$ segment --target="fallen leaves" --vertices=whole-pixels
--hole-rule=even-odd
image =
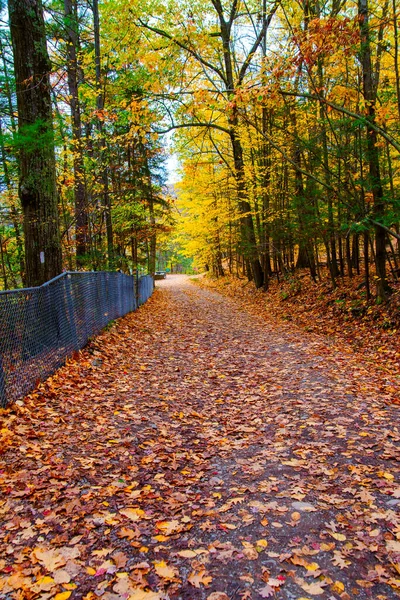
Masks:
[[[324,593],[324,588],[326,584],[324,584],[320,582],[315,581],[310,583],[307,583],[304,579],[299,577],[295,577],[295,580],[298,585],[307,593],[313,596],[320,595]]]
[[[243,551],[244,556],[249,560],[257,560],[258,558],[258,554],[257,550],[255,546],[249,542],[245,541],[242,541]]]
[[[146,307],[118,322],[111,331],[102,334],[53,378],[51,390],[44,384],[34,397],[6,412],[6,451],[0,473],[0,516],[5,526],[0,530],[0,593],[1,597],[65,600],[71,596],[88,600],[164,600],[169,596],[226,600],[231,596],[234,581],[236,598],[271,598],[286,594],[286,584],[296,598],[338,595],[343,599],[362,596],[364,588],[374,598],[377,584],[388,600],[396,598],[399,588],[399,498],[397,451],[400,437],[392,409],[381,405],[365,383],[370,381],[354,357],[326,345],[322,339],[302,339],[296,331],[265,324],[220,298],[187,286],[183,291],[157,293]],[[101,368],[91,365],[91,352],[101,359]]]
[[[167,565],[166,561],[160,561],[158,562],[154,562],[155,571],[157,575],[167,581],[172,581],[177,578],[178,572],[176,568]]]
[[[347,536],[341,533],[334,532],[330,532],[330,535],[335,539],[339,541],[345,541]]]
[[[35,548],[32,553],[32,557],[36,558],[38,562],[44,566],[47,571],[51,572],[60,567],[66,564],[66,559],[62,555],[59,550],[55,549]]]
[[[145,511],[141,509],[137,508],[128,508],[130,507],[120,510],[120,514],[124,515],[125,516],[130,520],[135,522],[140,520],[144,518],[145,516]]]
[[[190,584],[196,588],[200,588],[202,586],[208,587],[211,582],[213,578],[208,574],[205,568],[200,568],[200,571],[192,571],[187,580]]]
[[[182,530],[183,528],[182,524],[177,520],[173,520],[171,521],[160,521],[156,522],[156,526],[164,535],[168,536],[172,534]]]
[[[386,542],[386,546],[389,551],[397,553],[400,553],[400,541],[393,540],[389,540]]]

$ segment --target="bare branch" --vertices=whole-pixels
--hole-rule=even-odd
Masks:
[[[280,0],[278,0],[273,7],[267,18],[265,20],[262,27],[260,32],[255,41],[242,66],[239,73],[237,86],[240,86],[243,81],[246,74],[248,68],[255,53],[259,47],[264,37],[274,15],[280,3]]]
[[[229,135],[231,133],[230,129],[226,128],[215,123],[205,122],[190,122],[192,123],[175,124],[165,129],[161,130],[154,130],[154,132],[161,135],[177,129],[188,128],[199,127],[203,127],[211,129],[215,129],[223,132]]]
[[[153,27],[139,19],[140,25],[146,29],[156,34],[169,40],[177,46],[189,53],[192,56],[202,65],[208,68],[217,74],[227,87],[227,82],[224,73],[217,67],[211,63],[201,57],[201,55],[192,48],[186,44],[177,39],[167,32],[158,28]]]

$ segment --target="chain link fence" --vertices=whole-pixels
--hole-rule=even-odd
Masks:
[[[96,334],[111,321],[135,310],[151,296],[154,286],[152,276],[135,277],[113,272],[66,272],[39,287],[0,292],[0,405],[4,407],[9,402],[22,397],[32,390],[39,381],[43,381],[65,362],[66,357],[86,344],[89,338]]]

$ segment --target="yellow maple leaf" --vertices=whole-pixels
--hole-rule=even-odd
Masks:
[[[141,519],[145,516],[145,511],[141,509],[137,508],[126,508],[119,511],[120,513],[128,518],[133,521],[137,521]]]
[[[35,590],[34,590],[36,593],[44,591],[50,591],[56,584],[55,579],[54,581],[53,577],[47,576],[45,576],[38,579],[34,585]]]
[[[162,560],[158,562],[154,562],[155,572],[156,570],[157,575],[168,581],[171,581],[177,578],[178,573],[176,569],[176,568],[168,566],[166,562]]]
[[[51,549],[47,550],[39,547],[34,549],[32,553],[35,558],[49,571],[53,571],[61,566],[66,565],[66,560],[57,549]]]
[[[182,526],[178,520],[172,520],[170,521],[158,521],[156,524],[157,528],[161,531],[166,535],[170,535],[173,533],[182,529]]]

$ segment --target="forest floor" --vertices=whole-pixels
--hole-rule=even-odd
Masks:
[[[252,313],[282,326],[287,323],[303,331],[321,334],[348,351],[355,351],[361,360],[370,364],[381,373],[379,389],[391,402],[400,403],[400,281],[390,283],[393,292],[389,297],[388,302],[377,304],[373,297],[368,301],[366,297],[363,274],[337,279],[337,286],[334,290],[326,270],[321,273],[321,280],[316,283],[312,281],[306,269],[277,280],[271,278],[268,292],[257,290],[247,279],[228,276],[217,279],[198,276],[194,278],[197,284],[216,291],[231,298]]]
[[[393,403],[399,388],[360,353],[319,333],[257,315],[253,305],[192,284],[185,276],[169,276],[142,309],[121,319],[97,337],[28,398],[1,412],[2,464],[0,468],[0,599],[160,600],[164,599],[213,600],[274,598],[292,600],[391,600],[400,596],[400,554],[399,407]]]

